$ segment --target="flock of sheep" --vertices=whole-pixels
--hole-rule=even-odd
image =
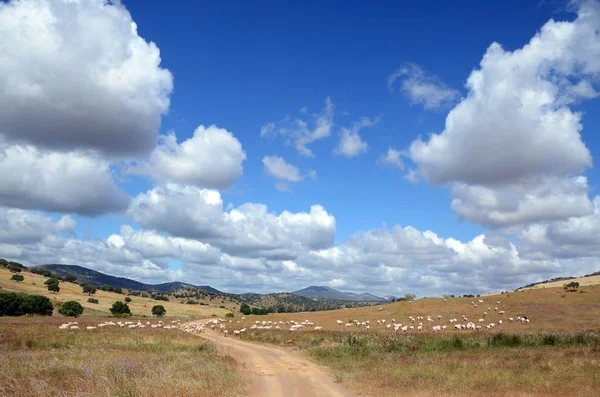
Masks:
[[[167,324],[161,321],[152,324],[148,322],[119,321],[115,322],[111,321],[101,323],[96,326],[86,326],[87,331],[105,327],[142,328],[181,329],[188,332],[197,333],[203,333],[207,328],[221,332],[226,336],[230,335],[226,324],[233,322],[222,319],[212,319],[204,322],[196,322],[181,324],[179,320],[174,320]],[[408,316],[408,323],[404,324],[393,319],[389,322],[385,319],[378,319],[373,325],[369,320],[361,321],[355,320],[346,323],[337,319],[336,324],[347,328],[354,327],[370,330],[372,325],[379,329],[383,328],[397,332],[422,331],[424,327],[423,320],[427,323],[435,323],[435,319],[428,315],[427,317],[421,316]],[[457,318],[447,320],[454,330],[472,330],[476,331],[485,329],[490,330],[502,325],[504,321],[505,311],[500,309],[496,306],[493,310],[489,307],[483,313],[483,317],[478,319],[476,323],[470,320],[463,314],[460,322]],[[323,330],[323,326],[315,326],[314,322],[307,320],[300,322],[292,320],[287,321],[255,320],[253,324],[249,326],[249,330],[277,330],[286,329],[291,333],[303,328],[307,328],[317,331]],[[439,323],[431,326],[431,330],[434,334],[448,329],[448,325]],[[78,322],[69,322],[59,326],[59,329],[80,329]],[[247,327],[232,330],[232,335],[239,336],[247,331]],[[530,320],[525,316],[517,316],[516,321],[523,324],[529,324]],[[488,312],[501,317],[495,321],[487,323]],[[470,302],[475,309],[484,301],[480,299],[476,302]],[[236,323],[241,325],[247,318],[242,316]],[[434,316],[440,323],[443,319],[441,315]],[[516,318],[508,317],[509,322],[514,322]],[[499,299],[495,304],[500,305]],[[384,309],[380,306],[379,311]]]
[[[134,328],[144,328],[148,327],[152,328],[169,329],[177,329],[180,324],[180,320],[175,320],[171,321],[171,325],[166,324],[162,321],[158,321],[157,323],[153,324],[146,322],[145,324],[138,320],[137,322],[129,321],[124,322],[120,321],[116,322],[110,321],[98,324],[97,326],[88,326],[84,329],[89,330],[93,330],[98,328],[109,327],[116,327],[133,329]],[[60,329],[80,329],[78,322],[69,322],[63,324],[58,327]]]

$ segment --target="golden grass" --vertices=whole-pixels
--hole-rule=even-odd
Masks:
[[[566,280],[553,282],[542,284],[537,284],[529,288],[537,289],[542,288],[562,288],[563,284],[573,282],[579,282],[580,287],[586,287],[600,284],[600,274],[595,276],[577,278],[570,280]]]
[[[440,298],[419,299],[410,303],[404,301],[383,305],[383,310],[379,312],[379,306],[316,312],[270,314],[266,316],[250,316],[243,326],[255,320],[285,321],[290,320],[300,321],[309,320],[326,330],[356,332],[354,327],[347,329],[336,324],[336,320],[347,322],[354,320],[371,321],[371,332],[376,331],[388,332],[383,325],[378,326],[376,320],[386,319],[388,323],[393,319],[406,325],[409,316],[431,316],[435,321],[430,324],[424,321],[424,332],[430,332],[432,324],[446,324],[451,328],[448,320],[455,317],[460,321],[463,314],[470,320],[478,324],[478,318],[485,318],[486,324],[502,319],[504,324],[492,332],[511,332],[528,333],[551,332],[567,332],[591,330],[600,330],[600,285],[580,288],[582,292],[566,292],[559,288],[552,288],[528,290],[475,298],[453,298],[446,301]],[[530,317],[530,324],[526,325],[508,322],[509,317],[524,316]],[[506,311],[504,315],[497,314],[501,310]],[[437,320],[438,315],[442,315],[442,321]],[[476,309],[471,302],[479,304]],[[485,303],[477,303],[481,298]],[[486,318],[483,314],[485,310],[488,314]],[[493,310],[498,306],[498,311]]]
[[[151,329],[131,329],[114,327],[92,330],[58,330],[58,325],[64,321],[59,318],[8,318],[0,318],[0,396],[40,397],[49,396],[183,396],[237,396],[243,388],[244,380],[233,359],[220,353],[214,345],[196,336],[177,330]],[[97,325],[98,319],[79,319],[80,326]]]
[[[307,328],[290,333],[285,325],[280,332],[263,330],[247,331],[243,339],[277,344],[306,351],[316,362],[330,367],[336,379],[361,395],[383,397],[400,395],[415,396],[534,396],[561,395],[596,396],[600,387],[600,285],[581,288],[585,293],[566,293],[560,288],[550,288],[473,298],[433,299],[420,299],[412,303],[400,302],[384,305],[382,311],[372,307],[311,313],[273,314],[266,316],[249,316],[247,321],[235,326],[248,326],[256,320],[295,321],[311,320],[318,326],[323,326],[324,332],[311,331]],[[396,333],[376,324],[377,319],[395,320],[406,324],[409,316],[429,316],[436,320],[430,324],[424,321],[424,331],[406,334]],[[485,311],[489,312],[485,324],[503,319],[505,324],[490,331],[453,331],[447,320],[454,318],[460,319],[463,314],[476,323]],[[371,321],[371,331],[336,325],[338,319],[348,323],[352,320]],[[524,315],[531,319],[530,325],[508,323],[508,318]],[[430,327],[434,324],[446,324],[450,327],[441,334],[433,334]],[[495,311],[494,307],[507,312],[502,316]],[[444,316],[441,322],[437,320],[437,315]],[[472,305],[472,301],[478,304],[477,309]]]
[[[60,293],[51,293],[43,283],[48,279],[43,276],[27,272],[20,273],[26,278],[22,283],[10,280],[13,274],[8,269],[0,267],[0,287],[4,290],[46,296],[52,300],[57,308],[57,303],[73,300],[77,301],[85,307],[84,316],[110,315],[109,310],[114,302],[118,300],[124,301],[126,295],[98,290],[94,295],[89,296],[83,293],[81,287],[74,283],[60,282]],[[167,311],[167,316],[192,319],[214,316],[223,317],[229,310],[216,307],[183,304],[176,300],[172,300],[168,302],[139,297],[131,296],[132,302],[128,304],[133,314],[151,316],[151,310],[154,305],[163,305]],[[99,303],[95,304],[86,302],[91,297],[98,299]]]

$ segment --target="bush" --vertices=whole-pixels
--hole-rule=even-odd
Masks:
[[[163,295],[157,295],[153,298],[156,300],[163,301],[169,301],[169,298]]]
[[[230,312],[226,314],[225,317],[229,318],[233,318],[235,316],[234,313]]]
[[[78,317],[82,314],[84,310],[83,306],[79,303],[75,301],[66,301],[58,310],[58,311],[61,315],[69,317]]]
[[[15,274],[11,277],[11,281],[12,280],[19,282],[24,281],[24,276],[20,274]]]
[[[126,317],[131,315],[131,312],[129,307],[127,304],[120,301],[115,301],[117,302],[114,302],[110,310],[111,313],[116,317]]]
[[[51,316],[53,311],[53,306],[49,298],[43,296],[9,292],[0,292],[0,316],[38,315]]]
[[[58,293],[60,290],[59,283],[58,279],[54,278],[49,278],[51,279],[46,280],[45,285],[47,285],[49,291]]]
[[[98,304],[99,303],[98,299],[94,298],[88,298],[87,302],[90,303]]]
[[[154,306],[153,306],[151,311],[152,315],[160,317],[164,316],[166,313],[166,309],[161,305],[156,305]]]
[[[124,299],[126,303],[128,303],[132,302],[132,299],[129,297],[125,297],[125,299]]]
[[[245,315],[250,315],[251,313],[251,309],[249,305],[245,303],[243,303],[240,307],[240,312]]]
[[[10,272],[16,273],[20,273],[22,270],[21,268],[12,264],[10,264],[6,267],[10,270]]]

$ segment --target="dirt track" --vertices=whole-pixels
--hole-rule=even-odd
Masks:
[[[334,397],[351,397],[356,396],[341,385],[335,383],[333,377],[324,370],[307,360],[298,353],[281,348],[240,341],[232,336],[225,337],[220,333],[208,330],[200,336],[218,344],[241,364],[245,370],[250,372],[252,383],[249,387],[247,396],[254,397],[309,397],[313,396]]]

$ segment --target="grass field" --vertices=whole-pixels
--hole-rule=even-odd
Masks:
[[[58,305],[56,303],[72,300],[78,301],[85,308],[84,316],[95,316],[110,315],[109,309],[116,300],[125,300],[125,295],[98,290],[93,296],[82,293],[82,287],[74,283],[60,282],[60,293],[51,293],[44,284],[47,278],[36,274],[25,272],[20,273],[26,278],[22,283],[10,280],[13,274],[7,269],[0,266],[0,286],[3,290],[48,296],[55,304],[55,309]],[[178,301],[158,301],[154,299],[131,296],[132,301],[129,305],[133,315],[140,315],[151,316],[151,308],[155,305],[163,305],[167,311],[168,316],[184,319],[193,319],[214,316],[223,317],[229,310],[216,307],[183,304]],[[99,300],[99,304],[95,304],[86,302],[90,296]]]
[[[305,351],[312,359],[331,368],[337,379],[353,390],[367,396],[394,396],[398,395],[421,396],[532,396],[563,395],[596,396],[600,387],[600,285],[581,288],[584,293],[568,293],[556,288],[537,289],[479,298],[421,299],[412,303],[400,302],[384,305],[381,311],[375,307],[311,313],[279,314],[252,317],[236,326],[248,326],[257,319],[277,321],[313,321],[316,326],[323,326],[324,332],[317,332],[304,329],[291,333],[284,326],[282,331],[248,330],[241,338],[251,341],[271,343]],[[406,324],[409,316],[429,316],[436,320],[429,325],[424,321],[424,331],[406,334],[396,333],[376,324],[377,319],[395,320]],[[485,310],[489,313],[484,324],[502,319],[506,323],[490,331],[452,331],[448,319],[460,318],[463,314],[476,323]],[[345,322],[370,320],[371,330],[335,325],[338,319]],[[507,322],[509,318],[525,315],[532,321],[527,325]],[[431,324],[446,324],[450,327],[441,334],[432,334]],[[494,307],[507,312],[502,317],[494,311]],[[442,321],[437,320],[437,315],[442,315]],[[479,304],[476,309],[471,302]]]
[[[600,274],[595,276],[585,277],[553,282],[542,284],[537,284],[529,288],[537,289],[542,288],[562,288],[563,284],[573,282],[578,282],[581,287],[585,287],[600,284]]]
[[[238,395],[243,386],[244,380],[233,359],[220,353],[214,345],[196,336],[176,330],[152,329],[132,329],[114,327],[92,330],[59,330],[57,326],[65,320],[58,318],[24,317],[14,318],[0,318],[0,396],[38,397],[43,396],[121,396],[125,397],[142,396],[229,396]],[[80,326],[96,325],[98,319],[79,319]]]

